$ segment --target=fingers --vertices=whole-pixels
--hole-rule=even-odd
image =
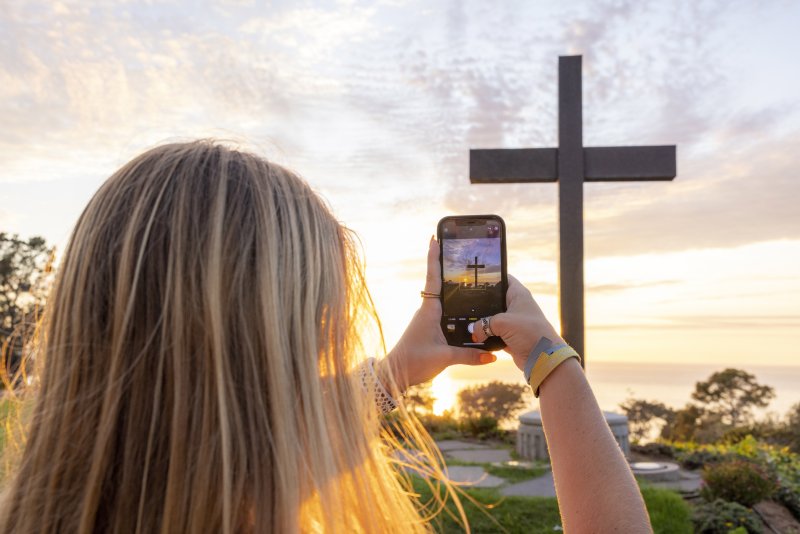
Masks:
[[[487,318],[489,321],[489,329],[492,334],[502,337],[504,330],[502,329],[505,316],[504,312]],[[474,342],[481,343],[485,341],[488,337],[483,327],[481,320],[469,324],[468,329],[471,327],[472,338]]]
[[[497,359],[495,355],[481,350],[468,348],[450,347],[450,355],[451,365],[456,364],[470,365],[475,366],[488,364],[493,362]]]
[[[439,294],[441,290],[441,267],[439,261],[440,249],[439,244],[432,236],[429,245],[427,260],[427,272],[425,286],[425,291],[432,293]]]
[[[506,301],[507,307],[511,307],[513,301],[523,295],[527,294],[532,296],[527,288],[517,279],[511,275],[508,275],[508,288],[506,296]]]

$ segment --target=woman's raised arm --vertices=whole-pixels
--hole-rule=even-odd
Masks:
[[[566,532],[604,532],[645,533],[652,532],[648,516],[639,488],[625,459],[607,424],[577,359],[571,357],[558,366],[544,379],[539,389],[540,407],[563,525]],[[511,276],[507,297],[508,312],[492,317],[490,325],[493,332],[503,338],[517,366],[523,371],[528,357],[541,338],[545,337],[552,341],[554,346],[563,342],[543,314],[528,290]],[[475,328],[474,338],[478,341],[485,337],[481,328]]]

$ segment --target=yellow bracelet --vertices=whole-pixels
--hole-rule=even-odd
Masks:
[[[571,347],[565,346],[550,354],[542,352],[531,373],[531,377],[529,383],[533,390],[535,397],[539,398],[539,388],[543,382],[552,371],[562,363],[567,360],[574,357],[580,361],[581,359],[578,353]]]

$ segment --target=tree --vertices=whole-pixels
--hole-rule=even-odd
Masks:
[[[704,415],[704,410],[700,407],[690,403],[683,408],[675,411],[670,421],[661,429],[661,437],[668,440],[681,441],[690,441],[694,439],[698,428]]]
[[[404,403],[408,411],[418,413],[418,408],[424,413],[429,413],[433,411],[433,406],[436,399],[433,395],[431,388],[431,382],[426,382],[408,388],[404,395]]]
[[[471,419],[478,419],[484,417],[490,417],[499,422],[510,420],[529,404],[530,388],[526,385],[493,381],[488,383],[464,388],[458,392],[458,406],[462,418]]]
[[[756,407],[766,407],[775,396],[774,388],[756,382],[755,376],[741,369],[729,368],[713,373],[706,382],[696,382],[692,398],[697,401],[702,403],[707,411],[721,415],[723,423],[734,427],[752,420],[752,410]]]
[[[0,232],[0,339],[2,349],[0,370],[11,384],[16,381],[20,370],[26,370],[21,366],[24,346],[43,309],[44,303],[52,281],[52,270],[55,248],[48,246],[43,238],[34,236],[25,241],[18,236]]]
[[[662,422],[659,432],[663,429],[664,425],[671,421],[675,414],[674,410],[659,402],[640,399],[629,398],[618,406],[627,415],[630,426],[630,433],[633,441],[640,441],[647,438],[651,435],[655,420],[661,420]]]
[[[784,426],[788,439],[789,446],[793,452],[800,453],[800,402],[794,404],[786,414],[786,422]]]

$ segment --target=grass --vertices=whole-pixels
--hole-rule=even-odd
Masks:
[[[25,418],[29,415],[33,405],[30,403],[24,403],[15,398],[6,397],[0,397],[0,484],[4,480],[12,465],[15,465],[17,460],[19,451],[18,443],[12,440],[12,432],[17,441],[21,436],[21,420]]]
[[[502,466],[484,465],[485,470],[490,474],[504,479],[511,483],[515,483],[539,477],[543,475],[549,471],[549,469],[542,467],[532,467],[530,468],[524,467]]]
[[[462,502],[472,531],[476,533],[493,533],[505,531],[514,534],[543,532],[552,533],[554,527],[561,525],[557,502],[554,498],[536,497],[503,497],[494,490],[490,489],[473,488],[463,490],[481,505],[476,505],[462,498]],[[431,524],[437,532],[444,534],[464,533],[463,527],[444,510],[434,518]],[[418,477],[412,477],[414,491],[420,495],[420,502],[424,504],[433,499],[433,494],[427,483]],[[457,517],[455,506],[450,500],[446,506]]]
[[[693,532],[693,526],[691,518],[691,509],[688,503],[682,499],[680,495],[675,492],[646,485],[639,485],[654,529],[656,534],[680,534]]]
[[[6,477],[6,472],[9,468],[8,465],[8,461],[4,453],[7,441],[6,436],[7,428],[10,423],[9,417],[11,417],[13,408],[12,401],[5,398],[0,398],[0,483],[2,483]]]
[[[0,454],[1,456],[5,446],[5,442],[6,422],[11,411],[11,402],[4,398],[0,400]]]
[[[480,504],[476,505],[461,498],[472,532],[487,533],[506,532],[510,534],[533,533],[553,533],[555,527],[561,527],[561,521],[556,498],[536,497],[503,497],[496,490],[490,489],[473,488],[463,490]],[[644,486],[642,492],[655,534],[688,534],[693,532],[689,505],[685,503],[677,493],[667,490]],[[444,534],[464,533],[463,527],[444,510],[434,518],[431,523],[436,532]],[[433,499],[433,493],[424,480],[412,476],[414,491],[420,495],[420,502],[425,503]],[[458,515],[452,502],[448,502],[447,508],[454,514]]]

